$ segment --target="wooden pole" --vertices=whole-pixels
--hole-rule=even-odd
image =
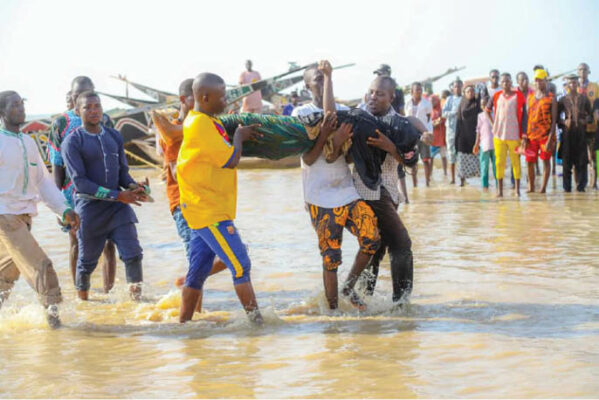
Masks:
[[[161,167],[158,165],[150,162],[137,155],[126,149],[124,149],[126,155],[130,156],[130,157],[147,165],[162,171],[162,167]]]

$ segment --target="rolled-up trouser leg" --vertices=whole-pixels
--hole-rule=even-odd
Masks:
[[[3,254],[3,263],[0,267],[0,286],[4,285],[9,291],[15,280],[19,278],[19,273],[23,275],[29,285],[38,293],[41,303],[45,306],[61,302],[62,298],[57,276],[50,260],[30,232],[31,226],[31,217],[27,215],[0,215],[0,254]]]
[[[20,273],[18,269],[15,264],[10,257],[7,250],[0,240],[0,308],[3,302],[8,298],[16,280],[18,280]]]
[[[143,256],[140,255],[133,258],[129,259],[123,261],[125,265],[126,279],[128,283],[138,283],[143,281],[142,260]]]

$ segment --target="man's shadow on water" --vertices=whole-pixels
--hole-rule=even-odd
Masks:
[[[599,335],[599,306],[579,304],[552,304],[492,302],[465,300],[430,304],[405,304],[400,307],[389,305],[388,309],[379,309],[373,313],[341,312],[326,314],[319,312],[316,305],[305,311],[297,311],[298,299],[305,299],[316,296],[312,291],[282,291],[263,293],[258,299],[265,313],[265,326],[255,327],[245,318],[235,297],[228,291],[207,290],[205,294],[205,307],[213,311],[220,310],[231,311],[232,317],[228,320],[198,320],[183,324],[145,321],[142,325],[104,325],[85,323],[66,328],[86,331],[91,334],[108,335],[144,335],[189,338],[200,338],[223,334],[258,336],[274,334],[281,335],[295,335],[310,332],[368,334],[377,335],[402,331],[484,333],[526,338],[567,338],[593,336]],[[287,316],[305,316],[305,318],[286,320]]]

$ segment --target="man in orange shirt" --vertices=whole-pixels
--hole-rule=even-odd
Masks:
[[[186,256],[188,251],[190,236],[189,228],[181,213],[179,189],[176,176],[176,163],[178,155],[183,139],[181,126],[190,109],[192,109],[194,103],[192,89],[193,79],[186,79],[181,83],[179,87],[180,109],[177,118],[170,121],[163,115],[155,112],[152,113],[152,118],[157,129],[160,135],[159,143],[164,155],[164,165],[167,171],[166,182],[166,188],[169,205],[170,210],[177,227],[177,231],[185,246]],[[170,127],[171,124],[176,126]]]
[[[534,74],[536,90],[528,95],[527,101],[528,111],[528,125],[526,134],[523,134],[523,146],[525,149],[525,155],[528,167],[529,193],[535,192],[535,170],[537,159],[539,156],[544,163],[543,182],[540,193],[545,193],[551,169],[551,160],[556,136],[555,133],[557,118],[557,103],[554,96],[548,89],[547,72],[541,69],[537,69]]]

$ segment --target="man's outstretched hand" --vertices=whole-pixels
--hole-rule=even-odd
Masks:
[[[256,129],[262,126],[260,124],[252,124],[245,126],[239,125],[236,130],[235,135],[240,135],[243,142],[250,140],[256,140],[265,136]]]

